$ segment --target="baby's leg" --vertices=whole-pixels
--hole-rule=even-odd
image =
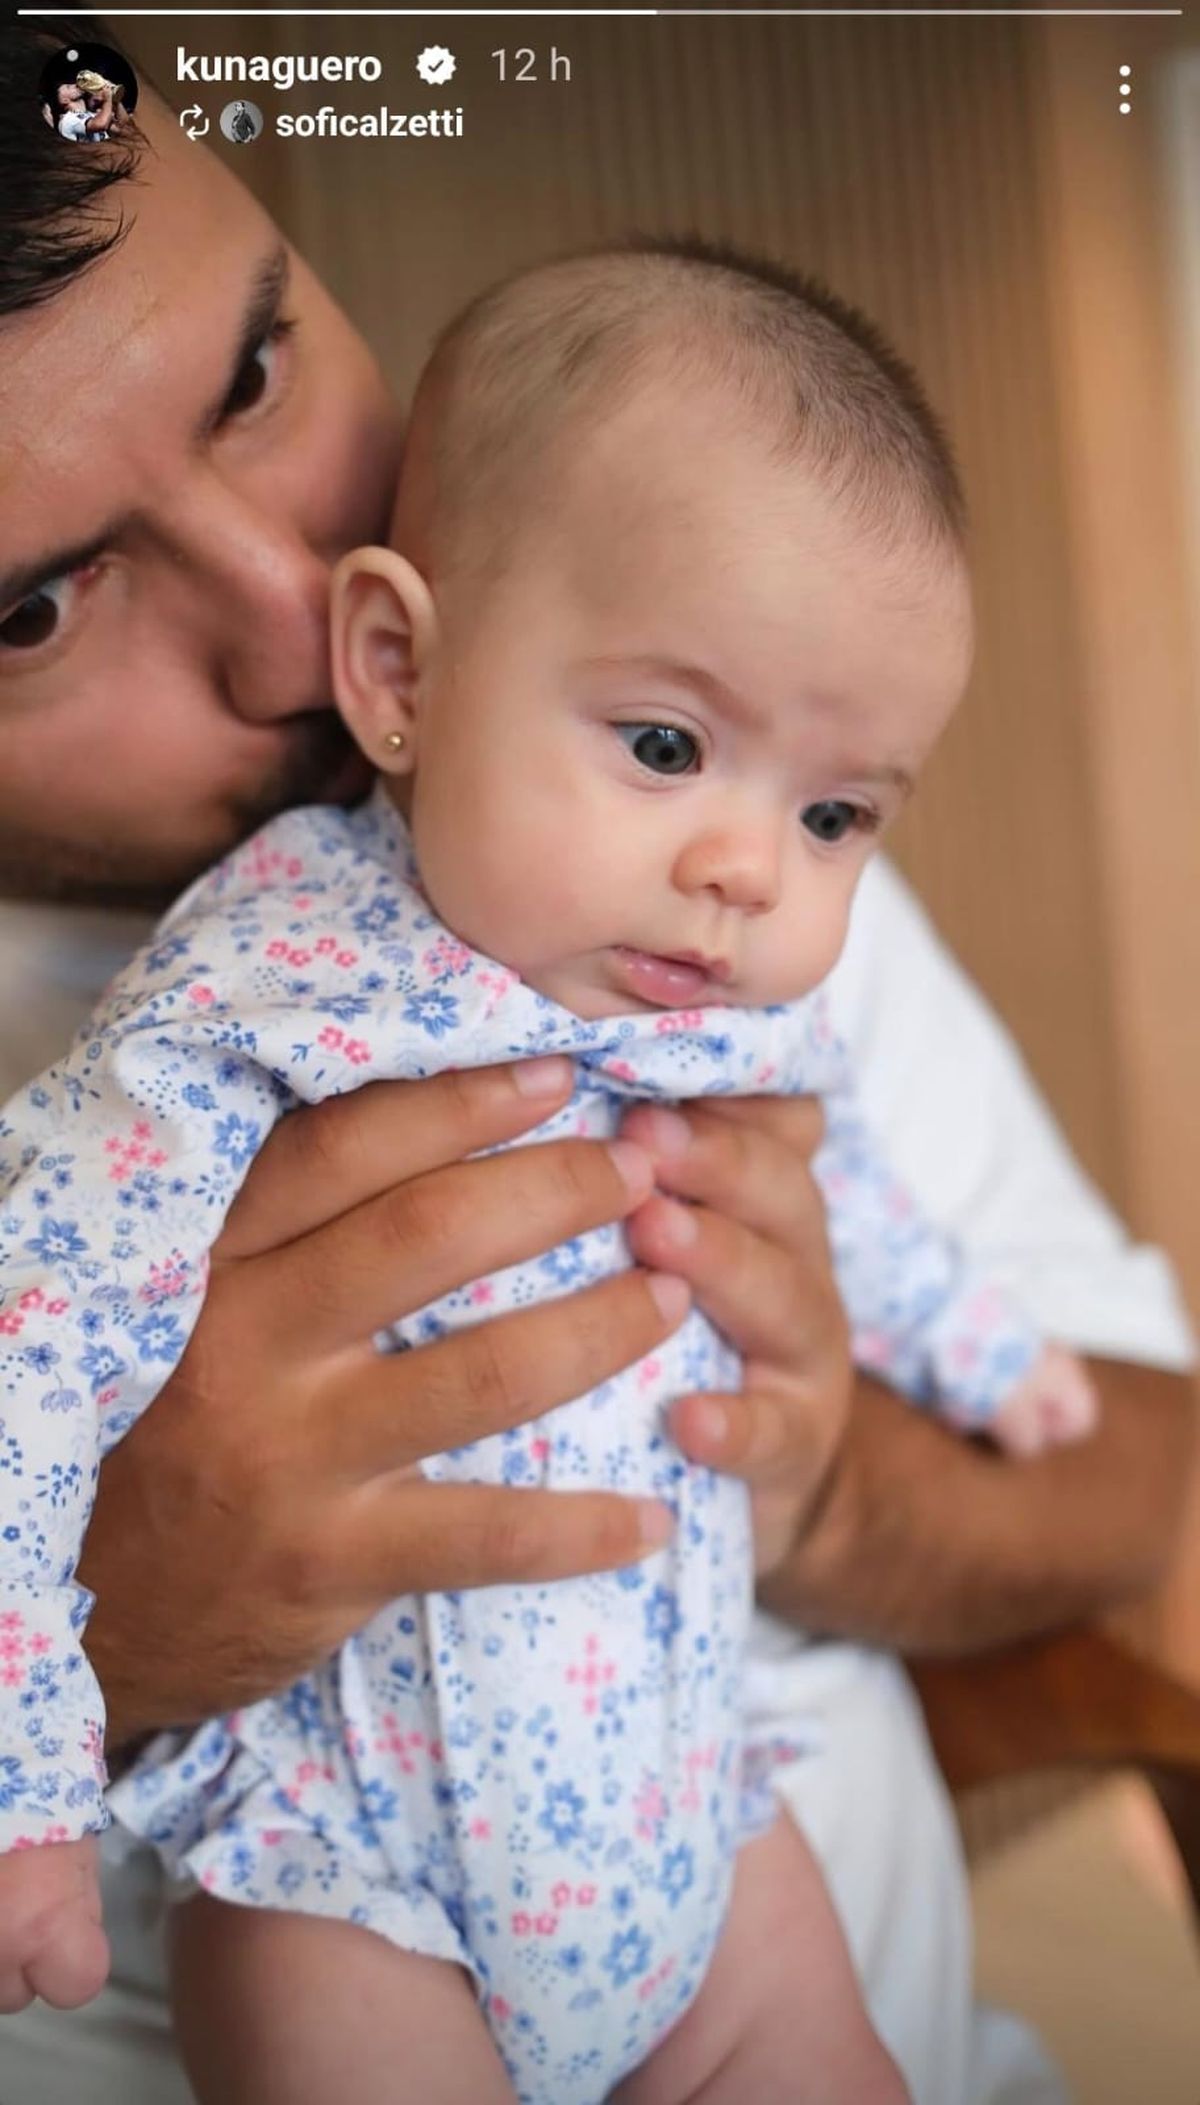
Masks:
[[[238,1907],[201,1896],[179,1909],[172,1933],[172,1988],[177,2041],[199,2105],[386,2105],[513,2105],[513,2092],[465,1972],[448,1962],[402,1951],[374,1933],[344,1922]]]
[[[642,2066],[615,2090],[609,2105],[788,2105],[906,2105],[908,2094],[892,2061],[871,2028],[843,1935],[815,1861],[793,1822],[781,1816],[767,1834],[746,1846],[739,1855],[729,1915],[704,1982],[693,2004]]]

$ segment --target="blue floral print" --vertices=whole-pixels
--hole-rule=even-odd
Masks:
[[[0,1848],[73,1837],[104,1825],[103,1708],[81,1641],[92,1600],[73,1575],[101,1458],[148,1405],[182,1357],[204,1297],[209,1252],[255,1153],[288,1110],[375,1081],[558,1051],[575,1061],[575,1094],[538,1134],[611,1137],[628,1102],[731,1093],[819,1092],[829,1135],[820,1160],[838,1274],[862,1362],[962,1422],[980,1425],[1033,1361],[1040,1343],[1019,1313],[917,1215],[865,1128],[821,996],[780,1009],[579,1020],[444,929],[422,895],[405,826],[379,791],[357,813],[315,808],[279,818],[197,884],[113,987],[64,1060],[5,1108],[0,1139]],[[682,1392],[739,1385],[731,1347],[694,1310],[671,1339],[622,1375],[527,1426],[425,1463],[431,1480],[614,1490],[666,1499],[678,1522],[674,1542],[639,1566],[567,1582],[399,1600],[279,1698],[154,1742],[107,1797],[112,1814],[153,1843],[175,1876],[238,1903],[339,1917],[469,1970],[523,2105],[593,2105],[637,2064],[693,1997],[718,1935],[753,1794],[745,1784],[797,1750],[743,1746],[740,1670],[751,1608],[751,1542],[744,1490],[683,1462],[664,1434],[664,1406]],[[630,1262],[621,1232],[610,1226],[444,1297],[377,1340],[382,1350],[412,1349],[465,1324],[602,1280]]]

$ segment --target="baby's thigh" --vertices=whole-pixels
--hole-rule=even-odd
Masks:
[[[446,1961],[402,1950],[374,1932],[343,1921],[243,1907],[201,1896],[178,1909],[171,1936],[171,1989],[178,2042],[199,2105],[383,2105],[492,2105],[514,2105],[514,2094],[464,1970]]]
[[[767,1833],[745,1846],[739,1854],[729,1912],[705,1980],[685,2015],[642,2065],[613,2092],[611,2105],[745,2105],[826,2105],[851,2098],[855,2105],[903,2105],[908,2095],[895,2067],[871,2028],[845,1941],[815,1860],[796,1826],[782,1814]]]

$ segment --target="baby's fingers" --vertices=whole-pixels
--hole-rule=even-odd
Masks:
[[[56,2009],[74,2009],[92,2000],[104,1985],[109,1972],[110,1958],[108,1940],[99,1920],[80,1903],[59,1914],[52,1936],[26,1964],[25,1975],[30,1993]]]
[[[109,1943],[100,1922],[75,1905],[69,1913],[61,1908],[40,1933],[35,1948],[0,1966],[0,2016],[20,2012],[37,1998],[58,2009],[73,2009],[91,2000],[105,1984],[110,1964]]]
[[[25,2009],[34,2000],[34,1990],[29,1986],[23,1966],[8,1963],[0,1963],[0,2016],[13,2015]]]
[[[75,2008],[91,1999],[102,1988],[109,1969],[109,1949],[102,1925],[95,1840],[91,1837],[75,1841],[49,1843],[0,1855],[0,2014],[14,2014],[38,1997],[57,2008]]]

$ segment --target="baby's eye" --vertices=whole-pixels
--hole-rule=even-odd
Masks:
[[[666,775],[682,775],[693,770],[700,757],[697,740],[689,733],[675,726],[631,723],[614,726],[618,735],[626,744],[639,764],[656,773]]]
[[[869,826],[871,815],[860,807],[845,800],[822,800],[807,807],[802,814],[802,823],[814,838],[825,844],[837,844],[855,827]]]

